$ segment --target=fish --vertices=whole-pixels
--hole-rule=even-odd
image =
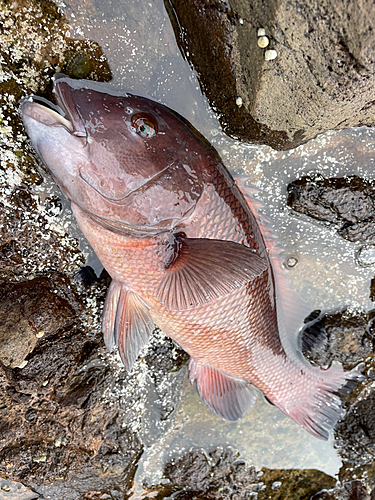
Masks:
[[[83,80],[74,80],[58,73],[54,78],[55,104],[35,96],[25,97],[20,106],[21,116],[32,146],[68,200],[80,228],[111,278],[102,316],[102,328],[105,345],[112,352],[116,346],[127,372],[131,370],[141,351],[148,343],[153,330],[158,327],[189,354],[189,380],[195,383],[200,396],[214,413],[229,421],[239,420],[253,406],[260,390],[270,402],[316,437],[325,440],[343,413],[343,397],[361,379],[358,370],[345,371],[341,366],[320,367],[311,365],[300,352],[297,333],[304,305],[289,284],[272,229],[261,216],[245,185],[232,177],[215,150],[201,134],[178,113],[147,97],[105,87],[101,84]]]

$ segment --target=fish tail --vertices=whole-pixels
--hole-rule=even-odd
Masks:
[[[327,441],[330,432],[334,427],[339,419],[343,418],[345,414],[344,405],[344,397],[350,393],[358,383],[364,379],[363,375],[356,369],[349,371],[344,371],[340,366],[332,366],[328,369],[316,367],[312,367],[314,373],[310,381],[314,383],[306,384],[304,393],[300,394],[294,398],[293,402],[286,405],[280,404],[280,402],[274,402],[283,412],[289,416],[314,436]]]

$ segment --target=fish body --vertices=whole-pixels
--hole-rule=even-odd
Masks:
[[[75,81],[57,74],[54,85],[58,108],[36,99],[25,99],[21,108],[24,123],[33,146],[71,203],[78,224],[112,279],[103,314],[102,326],[105,342],[110,351],[116,345],[125,366],[129,371],[156,325],[190,354],[189,375],[191,381],[196,380],[198,392],[212,410],[225,419],[236,420],[252,407],[256,398],[256,385],[270,401],[314,435],[324,439],[341,414],[341,400],[338,393],[359,378],[356,372],[344,372],[341,367],[332,367],[327,370],[311,366],[296,348],[291,329],[295,328],[292,309],[298,308],[300,302],[288,288],[277,259],[271,260],[274,244],[264,224],[262,233],[250,206],[216,153],[201,136],[178,115],[164,106],[144,97],[112,91],[87,81]]]

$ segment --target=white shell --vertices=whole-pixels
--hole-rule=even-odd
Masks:
[[[258,46],[262,48],[264,48],[268,46],[269,44],[269,40],[267,36],[263,36],[258,39]]]
[[[266,32],[264,28],[259,28],[258,31],[258,37],[261,37],[266,35]]]
[[[264,56],[266,61],[270,61],[275,59],[277,57],[277,53],[276,50],[270,49],[265,51],[265,55]]]
[[[236,105],[239,107],[241,107],[243,103],[242,99],[241,97],[237,97],[236,100]]]

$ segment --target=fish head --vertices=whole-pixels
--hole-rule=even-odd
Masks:
[[[67,197],[84,211],[111,224],[148,232],[158,232],[171,229],[191,215],[203,192],[205,171],[204,157],[207,153],[207,147],[176,113],[161,104],[144,97],[105,89],[93,82],[71,79],[62,75],[55,75],[54,90],[58,106],[54,106],[43,99],[31,97],[24,100],[21,105],[22,118],[33,147]]]

